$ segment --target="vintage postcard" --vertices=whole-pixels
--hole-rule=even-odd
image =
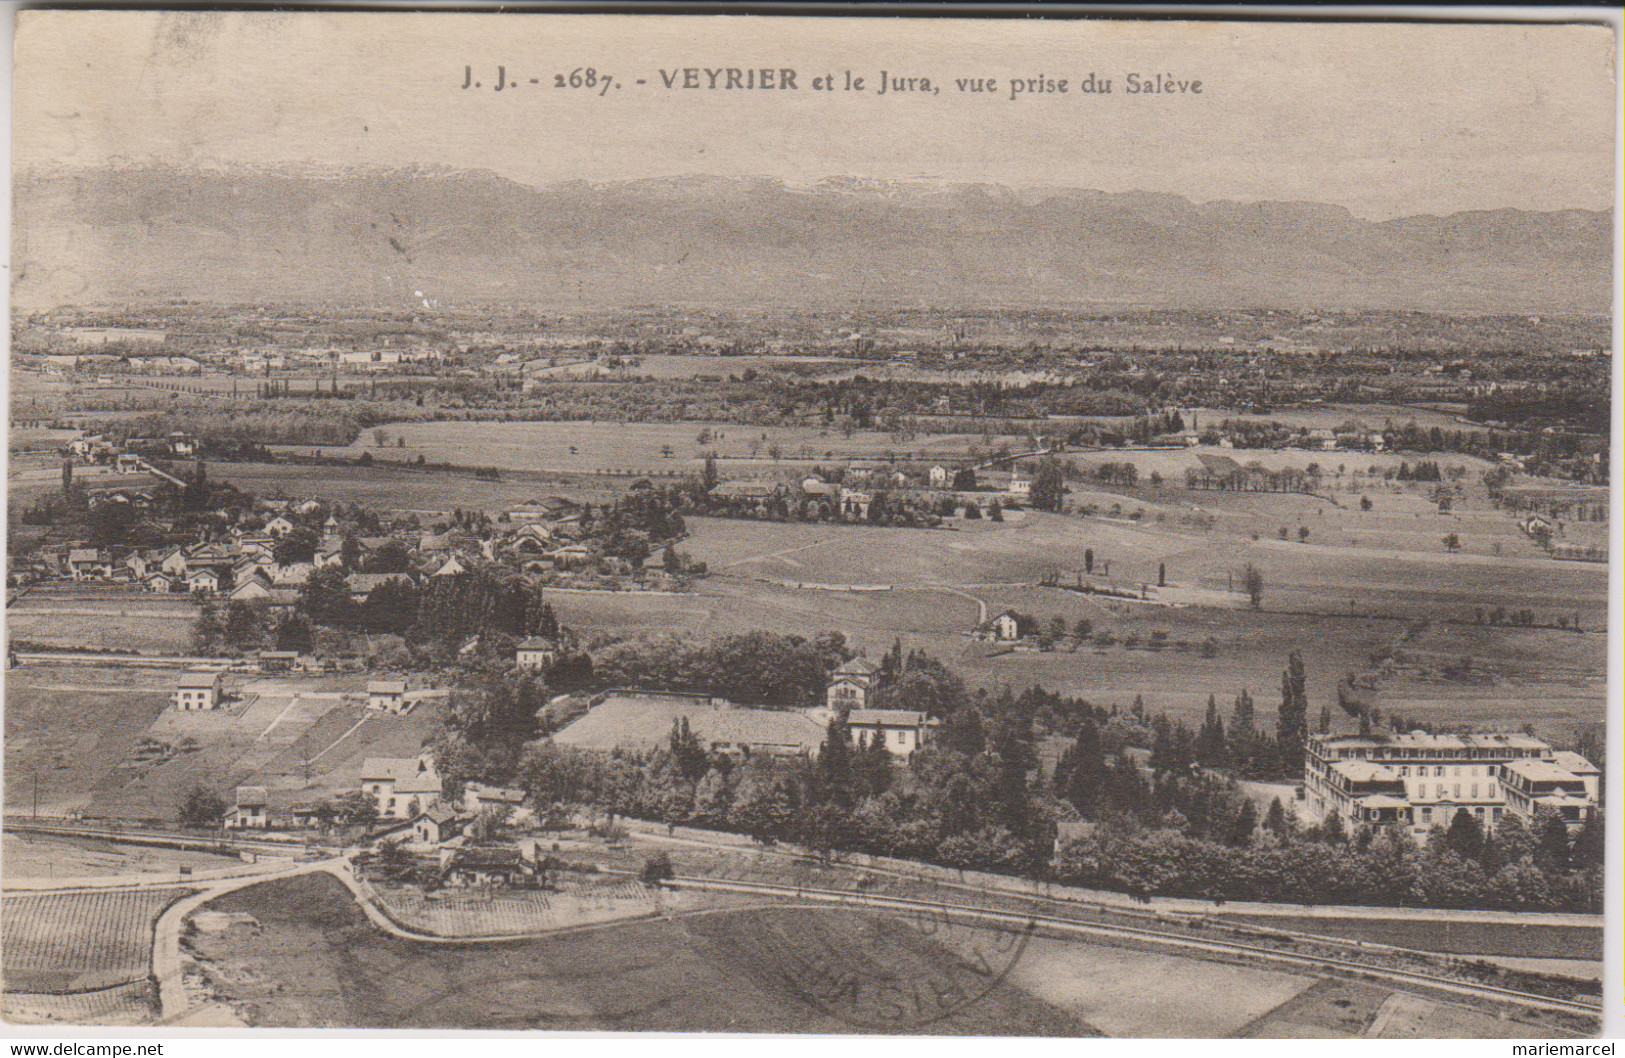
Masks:
[[[858,19],[321,12],[25,10],[16,15],[0,1014],[14,1026],[297,1027],[1157,1037],[1587,1037],[1601,1032],[1617,44],[1609,25]]]

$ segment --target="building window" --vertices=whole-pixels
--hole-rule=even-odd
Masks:
[[[1459,799],[1461,795],[1461,784],[1457,783],[1453,785],[1453,797]]]
[[[1432,820],[1432,808],[1424,806],[1420,808],[1420,816],[1422,824],[1431,824]]]
[[[1478,799],[1479,785],[1475,783],[1471,788],[1471,795],[1474,800]]]

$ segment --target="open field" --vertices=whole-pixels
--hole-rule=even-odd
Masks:
[[[1604,569],[1534,560],[1327,547],[1030,513],[1022,521],[965,523],[962,532],[787,524],[692,518],[685,548],[714,571],[682,596],[552,595],[562,620],[587,634],[638,635],[672,632],[708,636],[767,628],[807,635],[835,629],[875,657],[899,637],[907,649],[923,647],[956,668],[973,686],[1032,685],[1125,706],[1142,694],[1147,706],[1198,719],[1211,692],[1225,704],[1244,687],[1262,704],[1276,696],[1287,653],[1304,652],[1313,704],[1331,702],[1342,674],[1372,670],[1372,656],[1399,646],[1438,665],[1401,665],[1383,681],[1377,705],[1435,722],[1534,723],[1541,733],[1568,741],[1577,725],[1602,719],[1606,650],[1600,631],[1607,607]],[[967,638],[982,613],[996,614],[1006,607],[1032,614],[1044,623],[1059,615],[1072,627],[1082,618],[1117,640],[1109,645],[1066,643],[1054,653],[1004,652]],[[1591,633],[1446,625],[1442,619],[1470,617],[1477,606],[1527,607],[1550,619],[1554,598],[1581,615]],[[1096,584],[1136,592],[1149,581],[1151,596],[1203,602],[1201,606],[1158,606],[1036,585],[1048,573],[1076,582],[1086,547],[1097,554]],[[1265,571],[1264,610],[1253,613],[1230,587],[1248,561]],[[1472,680],[1451,683],[1435,671],[1465,654],[1476,660]],[[821,590],[794,585],[898,586],[890,591]],[[1157,563],[1167,562],[1169,589],[1155,590]],[[1398,642],[1426,617],[1429,630],[1406,645]],[[1200,645],[1212,637],[1215,656],[1204,658]],[[1163,649],[1149,649],[1159,631]],[[1098,575],[1107,560],[1112,576]]]
[[[537,496],[558,493],[600,504],[620,493],[620,486],[600,481],[533,477],[483,481],[466,474],[377,467],[211,462],[210,476],[269,499],[318,497],[333,502],[357,502],[381,511],[448,512],[456,507],[498,510]],[[9,503],[14,508],[60,490],[60,468],[29,468],[14,466],[9,485]],[[155,481],[148,476],[102,475],[92,478],[79,469],[75,477],[92,485],[145,487]],[[399,452],[391,452],[388,458],[400,458]]]
[[[444,707],[443,700],[425,700],[404,717],[368,712],[351,697],[364,689],[365,677],[228,679],[226,707],[212,712],[180,713],[169,704],[174,673],[129,667],[29,665],[10,671],[7,681],[6,804],[19,809],[32,806],[37,778],[41,814],[76,812],[108,818],[169,820],[189,788],[200,783],[227,798],[237,785],[267,786],[275,808],[356,787],[365,756],[416,756]],[[164,753],[142,752],[142,740],[172,748]]]
[[[5,804],[19,811],[37,801],[42,813],[55,814],[86,808],[103,788],[116,788],[135,775],[134,756],[139,740],[170,704],[173,675],[152,670],[64,666],[23,666],[6,673],[5,730]]]
[[[183,865],[199,870],[233,866],[241,863],[237,858],[179,849],[121,844],[90,838],[63,838],[7,832],[3,836],[0,864],[6,879],[83,878],[142,873],[174,873]]]
[[[963,460],[970,445],[989,447],[980,433],[922,434],[904,444],[883,431],[858,431],[847,437],[834,427],[778,427],[696,422],[673,423],[584,421],[476,422],[388,423],[390,456],[424,454],[428,462],[447,461],[460,465],[494,465],[507,469],[582,473],[628,469],[641,472],[698,470],[706,452],[716,453],[723,478],[744,477],[836,459],[860,459]],[[379,455],[369,430],[355,444],[345,449],[324,447],[324,454],[354,457],[367,450]],[[1025,438],[992,436],[991,446],[1009,443],[1014,451],[1024,450]],[[312,452],[316,447],[272,446],[279,451]],[[780,460],[772,459],[770,445],[780,448]],[[703,445],[698,439],[703,430],[711,436]],[[669,458],[662,451],[668,445],[674,450]],[[394,447],[404,437],[405,448]]]
[[[103,592],[35,591],[31,592],[7,611],[7,628],[12,643],[25,642],[67,648],[99,650],[108,649],[153,654],[184,654],[190,651],[191,631],[199,609],[195,600],[184,596],[159,596],[131,591],[115,594]]]
[[[36,894],[6,894],[0,901],[4,939],[0,957],[6,991],[58,993],[97,991],[142,979],[147,975],[151,959],[154,921],[163,908],[185,894],[183,889],[138,891]]]
[[[1399,427],[1413,421],[1423,428],[1461,429],[1469,428],[1449,414],[1431,409],[1387,404],[1328,404],[1323,406],[1277,409],[1263,414],[1238,412],[1233,410],[1202,408],[1183,411],[1188,425],[1193,411],[1200,427],[1215,426],[1226,420],[1257,422],[1275,422],[1294,427],[1335,429],[1350,421],[1378,431],[1390,422]]]

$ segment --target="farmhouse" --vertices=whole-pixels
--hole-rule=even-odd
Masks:
[[[1408,827],[1420,842],[1434,825],[1447,827],[1458,811],[1467,811],[1488,831],[1494,829],[1508,812],[1529,820],[1544,804],[1575,827],[1589,818],[1597,803],[1596,768],[1577,754],[1564,753],[1561,758],[1542,739],[1519,733],[1433,735],[1417,731],[1408,734],[1348,736],[1312,734],[1307,743],[1304,785],[1308,804],[1323,816],[1336,813],[1352,826],[1396,824]]]
[[[1012,642],[1021,638],[1022,630],[1020,617],[1012,610],[1006,610],[991,619],[981,627],[980,632],[983,636],[997,641]]]
[[[75,548],[68,552],[66,562],[68,572],[75,581],[104,578],[108,571],[108,559],[105,553],[93,548]]]
[[[216,570],[206,567],[195,569],[188,574],[185,581],[189,592],[201,594],[212,594],[218,592],[221,586],[221,576]]]
[[[509,847],[481,847],[463,847],[454,851],[441,872],[441,884],[452,887],[466,887],[478,885],[509,885],[532,874],[531,865],[524,861],[518,849]]]
[[[225,829],[265,829],[268,825],[268,796],[265,788],[256,786],[237,787],[234,807],[228,810],[224,822]]]
[[[222,690],[222,672],[191,671],[180,675],[173,698],[176,707],[183,711],[207,711],[219,708]]]
[[[442,782],[430,759],[424,756],[415,758],[368,758],[364,761],[360,778],[362,791],[374,797],[380,818],[408,820],[439,802]]]
[[[445,804],[437,804],[422,812],[413,820],[411,828],[411,840],[417,843],[438,845],[457,836],[462,829],[457,814],[453,808]]]
[[[405,681],[397,680],[373,680],[367,684],[368,708],[379,709],[395,714],[405,712],[407,687]]]
[[[552,664],[557,655],[557,645],[553,640],[543,637],[530,637],[520,642],[516,648],[515,666],[523,669],[536,670],[543,669]]]
[[[847,724],[851,739],[858,746],[868,746],[877,743],[883,746],[893,755],[906,760],[925,742],[927,732],[938,723],[921,712],[905,710],[871,709],[855,709],[848,715]]]

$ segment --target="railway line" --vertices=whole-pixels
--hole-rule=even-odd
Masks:
[[[1456,979],[1331,957],[1294,953],[1252,944],[1186,936],[1144,927],[1087,923],[1065,918],[906,897],[884,896],[762,882],[745,882],[679,876],[664,883],[678,888],[757,895],[778,895],[792,899],[905,912],[923,912],[961,921],[997,926],[1017,926],[1031,933],[1043,932],[1064,937],[1138,941],[1205,955],[1252,959],[1314,972],[1339,974],[1502,1003],[1514,1003],[1535,1010],[1600,1018],[1602,1004],[1558,998]]]

